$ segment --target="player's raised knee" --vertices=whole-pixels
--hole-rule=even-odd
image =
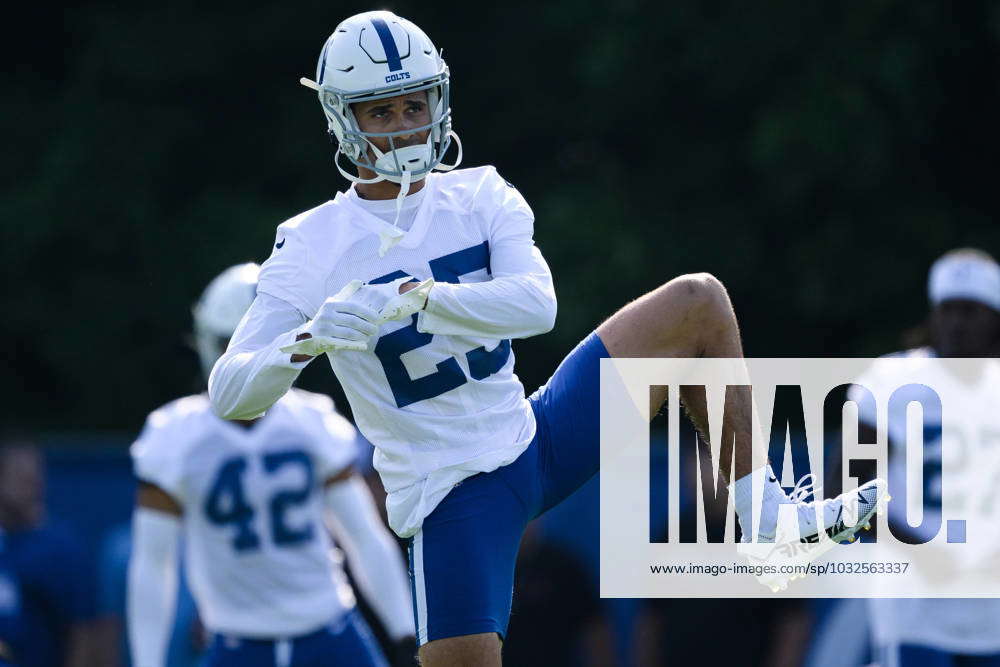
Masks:
[[[700,294],[710,297],[720,292],[725,293],[725,288],[721,281],[711,273],[705,272],[698,272],[680,276],[676,280],[681,281],[688,290],[695,294]]]
[[[703,272],[682,275],[668,282],[665,287],[681,298],[688,307],[701,309],[705,308],[728,307],[729,301],[728,293],[720,280],[710,273]]]

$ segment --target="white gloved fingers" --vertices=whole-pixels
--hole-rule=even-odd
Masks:
[[[371,338],[373,334],[360,330],[354,326],[345,326],[338,324],[333,324],[328,327],[324,327],[323,336],[338,339],[353,341],[366,342]],[[360,322],[366,326],[372,326],[377,332],[377,328],[370,324],[354,318],[356,322]]]
[[[338,350],[366,351],[370,339],[378,334],[380,324],[406,318],[419,311],[424,305],[435,280],[429,279],[403,294],[399,294],[399,289],[402,284],[415,281],[411,276],[404,276],[388,283],[364,285],[357,280],[351,281],[334,296],[327,299],[322,305],[314,318],[299,329],[299,333],[309,333],[311,337],[280,348],[283,353],[317,356]]]
[[[348,301],[363,285],[362,281],[355,279],[348,283],[335,295],[327,299],[327,301]]]
[[[372,328],[364,324],[376,326],[368,335],[372,335],[377,332],[377,326],[378,314],[376,310],[370,308],[363,303],[352,301],[335,301],[331,298],[324,302],[313,320],[333,321],[344,326],[354,326],[354,322],[358,322],[357,328],[362,331],[367,331]]]
[[[417,282],[412,276],[405,276],[383,284],[367,284],[361,287],[352,298],[352,302],[361,302],[378,311],[377,323],[381,324],[386,322],[404,319],[421,310],[426,302],[429,293],[434,284],[434,279],[425,280],[412,289],[403,294],[398,293],[404,283]]]
[[[399,294],[399,286],[404,283],[416,280],[409,276],[404,276],[387,283],[373,284],[365,284],[357,291],[351,299],[351,303],[361,303],[377,313],[390,301]]]
[[[291,354],[300,354],[314,357],[337,350],[344,350],[365,351],[367,347],[367,341],[354,341],[336,338],[320,336],[314,336],[279,348],[281,352]]]
[[[399,320],[408,317],[422,309],[435,282],[432,278],[422,282],[412,289],[403,294],[399,294],[387,302],[379,312],[379,322],[385,322]]]
[[[342,316],[338,322],[343,326],[352,327],[370,336],[378,334],[378,313],[359,304],[347,302],[344,309],[340,311]]]
[[[378,325],[353,314],[337,311],[332,312],[321,312],[310,323],[306,331],[316,336],[339,336],[345,329],[356,333],[348,338],[355,338],[359,336],[366,338],[378,334]]]
[[[362,351],[367,350],[369,338],[378,330],[377,326],[354,315],[335,311],[332,307],[325,312],[321,307],[321,311],[314,319],[307,322],[297,330],[297,334],[309,334],[310,338],[296,341],[278,349],[285,353],[314,356],[338,350],[349,350]]]

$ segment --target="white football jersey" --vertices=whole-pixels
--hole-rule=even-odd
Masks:
[[[311,318],[325,300],[353,280],[381,283],[406,275],[422,280],[433,277],[437,282],[425,309],[408,319],[383,324],[375,348],[363,352],[341,351],[327,356],[350,402],[358,428],[376,447],[374,462],[388,494],[387,505],[390,526],[403,537],[416,533],[423,519],[457,482],[475,473],[490,471],[515,460],[535,436],[535,420],[514,367],[510,338],[538,334],[531,311],[549,308],[554,317],[555,299],[547,266],[532,241],[534,217],[523,197],[490,166],[428,175],[411,228],[384,257],[380,257],[378,232],[389,225],[358,202],[355,196],[338,193],[335,199],[279,225],[274,252],[262,267],[258,291],[292,305],[306,318]],[[533,285],[527,292],[519,288],[527,282]],[[483,289],[472,294],[467,285]]]
[[[356,432],[348,421],[335,412],[330,398],[292,389],[263,418],[248,427],[215,417],[205,394],[181,398],[153,412],[131,450],[137,477],[162,489],[181,504],[187,576],[203,622],[213,632],[244,637],[283,637],[304,634],[324,625],[354,606],[354,596],[333,556],[332,545],[323,521],[323,483],[349,466],[357,455]]]
[[[995,524],[1000,518],[1000,499],[995,492],[1000,436],[1000,413],[997,409],[997,397],[1000,392],[1000,374],[997,363],[985,365],[983,375],[973,384],[967,384],[927,360],[936,358],[932,349],[920,348],[885,356],[888,362],[877,361],[855,382],[871,390],[884,411],[891,392],[904,385],[913,384],[904,397],[909,401],[920,401],[923,406],[923,436],[924,453],[922,501],[917,493],[907,493],[906,502],[889,502],[888,515],[897,522],[922,523],[922,528],[910,529],[926,540],[934,536],[932,530],[945,534],[948,515],[970,518],[969,527]],[[1000,652],[1000,599],[874,599],[869,600],[875,642],[881,645],[915,644],[952,652]],[[881,418],[888,431],[891,449],[888,458],[891,480],[905,479],[907,425],[905,419],[887,420],[884,413]],[[943,429],[942,405],[929,395],[927,385],[946,397],[947,427]],[[877,417],[862,410],[859,416],[863,422],[875,427]],[[852,388],[847,397],[857,400],[861,392]],[[906,363],[892,363],[892,359],[905,359]],[[942,484],[944,470],[948,484]]]

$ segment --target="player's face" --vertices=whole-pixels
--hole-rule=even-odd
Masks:
[[[21,527],[35,525],[41,520],[44,509],[44,476],[41,456],[33,446],[11,446],[0,453],[0,515],[6,523]]]
[[[432,121],[426,90],[405,95],[354,104],[352,109],[361,131],[379,133],[400,132],[427,125]],[[426,143],[430,129],[420,131],[393,137],[393,143],[395,148]],[[374,137],[369,140],[385,153],[391,150],[389,137]]]
[[[935,347],[940,355],[946,357],[982,357],[996,355],[999,351],[996,346],[1000,340],[1000,313],[980,303],[974,301],[956,299],[942,302],[933,309],[931,319]]]

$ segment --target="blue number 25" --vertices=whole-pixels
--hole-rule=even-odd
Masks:
[[[436,364],[436,371],[420,378],[412,379],[400,358],[402,354],[432,343],[433,334],[417,332],[418,315],[414,314],[410,325],[381,337],[375,347],[374,352],[381,362],[397,406],[401,408],[416,402],[432,398],[465,384],[468,380],[455,357],[449,357]],[[435,281],[457,283],[460,276],[484,269],[490,272],[490,259],[488,241],[480,244],[442,256],[428,262]],[[511,343],[506,339],[489,352],[482,346],[466,352],[470,375],[476,380],[482,380],[500,370],[506,363],[510,355]],[[403,271],[396,271],[371,281],[373,283],[386,283],[406,275]]]

